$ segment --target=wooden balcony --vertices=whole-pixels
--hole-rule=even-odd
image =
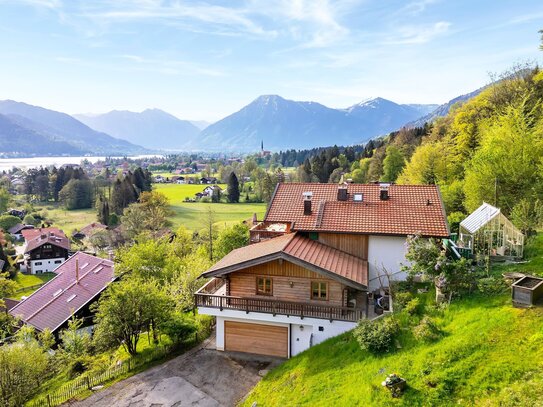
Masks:
[[[356,322],[361,319],[367,317],[365,310],[361,308],[344,307],[320,305],[296,302],[289,302],[279,300],[218,295],[208,294],[199,292],[195,294],[195,307],[201,307],[216,308],[222,310],[226,309],[250,312],[258,312],[276,315],[295,316],[302,318],[306,317],[324,319]]]
[[[256,243],[274,238],[282,235],[286,233],[290,233],[291,229],[291,223],[271,222],[261,222],[256,225],[250,229],[250,244]]]

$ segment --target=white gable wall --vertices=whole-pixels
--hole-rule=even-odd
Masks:
[[[410,263],[404,258],[407,250],[406,243],[406,237],[390,236],[382,236],[370,235],[368,243],[368,256],[369,280],[368,286],[369,292],[381,287],[381,281],[384,287],[389,285],[386,277],[381,277],[384,275],[383,266],[391,276],[391,279],[401,281],[406,279],[407,273],[400,271],[402,264],[407,265]]]

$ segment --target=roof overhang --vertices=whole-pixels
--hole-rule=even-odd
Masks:
[[[277,260],[283,260],[299,266],[308,270],[315,272],[324,276],[340,282],[352,288],[363,291],[367,290],[367,286],[312,264],[290,255],[281,251],[282,252],[275,253],[219,269],[208,272],[204,272],[200,277],[206,278],[222,276],[254,266]]]

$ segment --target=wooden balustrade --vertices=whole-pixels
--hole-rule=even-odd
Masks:
[[[245,311],[246,313],[255,312],[269,313],[275,315],[297,316],[302,318],[307,317],[332,320],[351,321],[356,322],[364,317],[364,313],[362,309],[357,308],[330,306],[277,300],[273,299],[252,298],[246,297],[223,296],[201,293],[195,293],[195,307],[202,307],[217,308],[221,310],[228,309]]]

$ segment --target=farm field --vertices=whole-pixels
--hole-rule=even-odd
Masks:
[[[195,193],[203,190],[206,185],[166,184],[154,184],[154,190],[161,192],[169,198],[172,209],[175,214],[172,220],[174,224],[174,228],[184,225],[189,230],[198,230],[204,227],[208,209],[211,208],[214,212],[215,220],[215,224],[220,227],[227,226],[248,219],[252,218],[253,214],[257,214],[258,219],[262,219],[266,209],[266,203],[241,203],[237,204],[221,203],[213,203],[183,202],[186,197],[193,198]],[[220,184],[221,188],[225,188],[225,184]]]

